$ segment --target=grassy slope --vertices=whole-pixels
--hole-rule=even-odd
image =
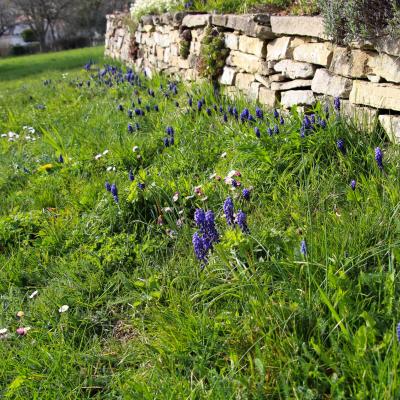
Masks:
[[[0,140],[0,327],[10,328],[10,337],[1,341],[0,397],[53,399],[58,398],[230,399],[295,398],[372,398],[387,399],[399,397],[398,367],[399,359],[395,331],[398,315],[399,206],[399,149],[383,144],[378,134],[360,132],[332,112],[326,130],[320,128],[305,138],[300,138],[301,115],[286,117],[279,134],[269,138],[265,131],[276,122],[271,114],[257,123],[262,133],[261,140],[254,136],[254,124],[237,122],[231,115],[225,124],[220,113],[188,112],[186,91],[197,101],[204,95],[207,105],[221,104],[225,110],[232,101],[215,99],[210,89],[179,86],[177,96],[168,90],[168,99],[158,88],[167,84],[160,76],[144,83],[156,91],[154,99],[143,89],[122,84],[108,88],[93,81],[87,88],[88,72],[73,70],[64,79],[59,71],[42,73],[43,63],[21,87],[21,70],[13,67],[0,89],[0,132],[20,132],[26,124],[41,132],[36,142]],[[214,210],[221,240],[203,271],[194,256],[190,237],[196,231],[192,219],[196,206]],[[236,205],[248,213],[249,236],[226,226],[221,205],[230,193]],[[138,132],[127,133],[127,109],[139,101],[133,90],[139,90],[143,106],[158,104],[160,111],[133,118],[141,125]],[[225,177],[232,168],[240,171],[242,187],[253,187],[250,203],[224,183],[209,178],[213,172]],[[165,149],[162,142],[167,125],[175,128],[175,146]],[[118,184],[120,202],[118,206],[104,188],[105,180]],[[74,53],[46,55],[64,60],[56,65],[76,67]],[[384,147],[384,172],[374,162],[374,147]],[[26,337],[15,336],[17,326],[32,326]],[[348,153],[344,156],[335,146],[339,137],[344,139]],[[300,240],[307,240],[308,257],[300,255]],[[201,184],[204,196],[187,198]],[[81,50],[81,64],[94,55]],[[240,111],[249,104],[238,98],[235,104]],[[23,66],[20,58],[0,62]],[[110,153],[96,161],[93,156],[107,149]],[[348,187],[351,179],[358,180],[355,193]],[[14,317],[18,309],[26,313],[21,322]],[[127,177],[131,168],[137,178],[131,184]],[[70,306],[63,315],[57,311],[63,303]],[[40,166],[52,163],[50,171],[40,171]],[[143,192],[137,188],[139,180],[147,185]],[[27,59],[40,64],[42,55]],[[28,297],[35,289],[40,293],[33,300]],[[185,224],[179,228],[176,223],[183,215]],[[139,145],[141,159],[131,149]],[[61,152],[67,162],[56,163]],[[176,203],[172,198],[176,191],[181,195]],[[116,166],[116,172],[107,172],[108,166]],[[156,224],[161,213],[165,224]],[[43,85],[43,79],[51,79],[51,85]],[[116,111],[119,104],[124,105],[124,112]]]

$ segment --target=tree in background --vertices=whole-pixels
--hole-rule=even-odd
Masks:
[[[16,17],[16,11],[12,4],[10,0],[0,0],[0,36],[4,34],[6,30],[14,25]]]

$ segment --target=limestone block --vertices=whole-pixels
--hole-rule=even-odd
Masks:
[[[239,46],[239,36],[233,33],[227,32],[224,34],[225,38],[225,46],[230,49],[233,50],[238,50]]]
[[[268,43],[267,48],[267,59],[268,61],[275,60],[280,60],[284,59],[288,57],[289,47],[291,41],[291,37],[283,37],[275,39],[272,42]]]
[[[225,66],[223,70],[223,72],[220,78],[220,83],[223,85],[233,85],[234,83],[235,78],[236,74],[236,70],[233,68],[232,68]]]
[[[290,90],[292,91],[281,92],[281,103],[283,107],[288,108],[292,107],[294,105],[313,105],[316,100],[314,94],[311,90]]]
[[[259,92],[259,102],[264,105],[270,108],[274,108],[277,104],[278,103],[278,99],[277,92],[264,87],[260,87]]]
[[[312,90],[316,93],[320,93],[335,97],[345,98],[349,98],[350,93],[352,88],[353,81],[350,79],[332,74],[326,69],[318,69],[316,72],[312,81]]]
[[[324,32],[324,27],[323,18],[318,16],[317,17],[309,16],[271,16],[271,22],[272,32],[276,34],[283,35],[287,35],[308,36],[315,37],[323,39],[327,39],[327,38]]]
[[[249,90],[251,83],[255,80],[254,75],[246,73],[238,73],[236,76],[236,86],[241,90]]]
[[[270,88],[271,84],[268,77],[265,77],[259,74],[255,74],[255,77],[256,81],[260,82],[261,84],[267,88]]]
[[[275,65],[274,70],[281,73],[286,76],[292,79],[301,78],[308,78],[313,77],[316,68],[312,65],[307,63],[290,60],[282,60]]]
[[[303,44],[295,48],[293,52],[293,56],[294,60],[299,61],[306,62],[319,65],[326,66],[330,64],[332,57],[332,44],[326,42],[324,43],[309,43]]]
[[[225,27],[227,23],[228,17],[229,16],[225,15],[213,14],[211,17],[211,21],[212,25],[216,26]]]
[[[336,74],[348,77],[357,78],[365,78],[367,73],[369,72],[368,62],[370,57],[370,54],[362,50],[350,50],[342,47],[338,47],[334,49],[333,56],[330,67],[330,71]]]
[[[169,63],[171,58],[171,50],[168,46],[168,48],[165,48],[164,53],[163,61],[166,63]]]
[[[190,14],[184,17],[182,21],[182,25],[188,27],[199,27],[207,25],[211,22],[211,16],[208,14],[194,14],[190,15]]]
[[[354,104],[358,104],[365,105],[377,108],[400,111],[400,86],[396,85],[379,83],[374,83],[358,80],[353,81],[353,87],[350,96],[350,101]]]
[[[257,101],[259,97],[259,92],[261,85],[262,87],[261,83],[257,82],[253,82],[250,84],[250,88],[247,93],[247,97],[253,101]]]
[[[137,43],[141,43],[142,33],[138,31],[136,31],[135,34],[135,40]]]
[[[158,45],[164,48],[169,47],[171,43],[170,40],[169,35],[158,33],[160,32],[155,32],[153,38],[154,36],[154,42]]]
[[[373,108],[362,106],[358,106],[353,104],[348,100],[341,100],[341,113],[346,116],[352,119],[356,124],[360,128],[367,131],[372,130],[376,123],[378,114],[378,110]]]
[[[312,82],[312,80],[311,80],[296,79],[288,82],[272,82],[271,85],[271,89],[274,90],[280,91],[289,90],[300,88],[311,88]]]
[[[400,58],[391,56],[383,53],[381,54],[376,54],[369,58],[368,65],[370,67],[371,73],[380,76],[389,82],[400,83]]]
[[[379,121],[385,131],[392,141],[399,143],[400,141],[400,116],[398,115],[380,115],[379,117]]]
[[[158,46],[156,46],[156,56],[158,60],[163,60],[164,56],[164,49],[162,47]]]
[[[244,71],[252,73],[258,72],[262,69],[261,60],[260,58],[254,55],[247,54],[237,51],[231,51],[230,55],[227,60],[227,64],[231,66],[235,66]]]
[[[226,27],[242,32],[249,36],[256,37],[263,39],[271,39],[275,37],[275,36],[272,32],[270,27],[261,25],[254,21],[255,16],[251,14],[242,14],[240,15],[229,15],[227,20]]]
[[[178,56],[179,54],[179,50],[178,45],[173,44],[173,46],[172,44],[170,48],[171,50],[171,56]]]
[[[378,39],[376,44],[376,48],[379,52],[383,52],[393,56],[400,57],[400,41],[394,37],[388,36],[383,36]]]
[[[266,56],[266,44],[264,41],[257,38],[251,37],[245,35],[241,35],[239,38],[239,50],[244,53],[252,54],[261,58]]]
[[[281,74],[274,74],[269,76],[269,80],[271,83],[274,82],[281,82],[286,80],[286,79],[285,75]]]

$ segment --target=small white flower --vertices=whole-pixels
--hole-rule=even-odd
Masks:
[[[138,146],[134,146],[133,148],[133,152],[137,152],[139,149],[139,147]]]
[[[8,329],[7,328],[4,328],[0,329],[0,336],[3,335],[5,335],[8,331]]]
[[[113,170],[113,167],[115,171],[115,167],[111,166],[110,166],[108,167],[107,168],[107,172],[109,172]]]
[[[172,212],[172,208],[170,207],[166,207],[162,209],[164,210],[163,211],[167,213]]]
[[[100,159],[102,156],[102,154],[97,154],[95,157],[96,160]]]
[[[6,135],[8,134],[1,134],[1,138],[2,136],[3,138],[8,136]]]
[[[63,305],[59,308],[58,312],[59,310],[59,313],[63,313],[68,311],[69,310],[69,306],[67,305]]]
[[[107,149],[103,151],[103,155],[105,155],[109,153],[109,150]]]
[[[227,177],[232,178],[234,175],[235,177],[236,171],[237,170],[232,170],[228,173]]]
[[[225,151],[224,153],[222,153],[220,157],[223,158],[225,158],[227,154]]]
[[[32,299],[38,295],[38,290],[36,290],[28,296],[30,297],[28,298]]]

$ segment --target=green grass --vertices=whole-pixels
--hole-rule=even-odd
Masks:
[[[299,134],[303,117],[294,110],[279,127],[280,133],[270,137],[266,130],[278,123],[267,109],[263,121],[242,123],[229,115],[227,123],[211,105],[235,105],[240,113],[247,105],[254,116],[256,107],[243,99],[216,99],[210,87],[178,84],[176,94],[168,88],[166,79],[157,75],[151,80],[141,77],[142,85],[98,83],[97,73],[76,68],[73,51],[46,56],[63,59],[57,65],[72,65],[67,77],[61,71],[35,72],[22,85],[17,70],[0,93],[0,133],[16,132],[21,136],[13,142],[0,137],[0,327],[9,329],[8,337],[1,339],[0,397],[15,399],[254,399],[275,398],[306,399],[399,399],[399,347],[395,333],[399,318],[399,247],[400,171],[398,147],[385,142],[379,129],[361,131],[331,109],[326,130],[318,126],[303,139]],[[194,210],[199,207],[214,211],[220,237],[204,269],[193,253],[192,236],[197,229],[193,221]],[[229,194],[237,207],[247,212],[249,235],[226,224],[222,205]],[[158,105],[160,110],[129,118],[127,114],[133,100],[137,108],[139,95],[141,107]],[[232,170],[239,170],[241,187],[233,190],[223,179]],[[175,129],[175,145],[163,148],[167,125]],[[104,186],[106,180],[117,185],[119,196],[118,205]],[[378,169],[373,150],[379,145],[384,153],[384,169]],[[34,127],[36,141],[26,140],[23,126]],[[253,188],[248,202],[241,197],[241,188]],[[19,326],[32,327],[24,337],[15,334]],[[128,133],[128,123],[140,123],[140,130]],[[347,153],[340,152],[335,142],[342,137]],[[307,241],[307,256],[300,254],[301,240]],[[327,118],[322,107],[315,107],[316,117]],[[204,96],[206,104],[199,113],[196,102]],[[81,51],[82,64],[95,55]],[[20,63],[21,58],[0,61],[0,71],[4,63]],[[188,109],[187,93],[193,97],[193,112]],[[352,179],[358,180],[355,192],[348,186]],[[254,125],[261,129],[261,139],[255,136]],[[69,305],[68,312],[58,313],[61,305]],[[133,183],[127,178],[130,168],[135,176]],[[96,161],[95,156],[107,149],[108,153]],[[143,191],[137,187],[138,182],[147,184]],[[201,186],[202,194],[195,195],[195,187]],[[25,312],[22,319],[15,318],[18,311]],[[148,94],[149,87],[155,91],[155,98]],[[41,56],[29,57],[34,64]],[[65,163],[56,161],[61,153]],[[28,297],[38,289],[37,297]]]
[[[61,72],[74,70],[80,68],[90,59],[97,60],[101,59],[104,48],[101,46],[97,47],[73,50],[56,53],[48,53],[7,58],[0,61],[0,88],[8,87],[12,88],[21,83],[24,83],[27,78],[31,80],[36,79],[40,76],[46,74],[56,71]]]

